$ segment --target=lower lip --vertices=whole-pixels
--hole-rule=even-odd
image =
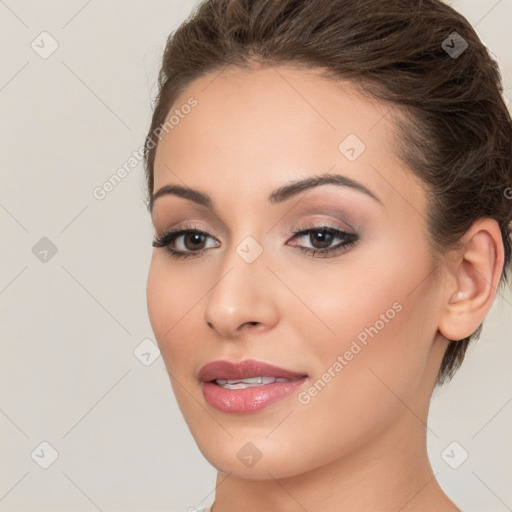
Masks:
[[[210,405],[220,411],[228,413],[249,413],[258,411],[292,394],[307,381],[307,377],[298,379],[287,382],[279,382],[237,390],[225,389],[212,382],[203,382],[202,387],[204,398]]]

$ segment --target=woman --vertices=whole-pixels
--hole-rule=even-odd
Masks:
[[[511,121],[502,97],[499,70],[467,20],[439,0],[206,0],[168,40],[159,77],[159,90],[145,152],[150,211],[156,234],[147,287],[148,312],[180,409],[202,454],[219,471],[213,512],[256,511],[459,511],[437,483],[426,451],[426,422],[434,385],[449,381],[462,362],[468,342],[478,336],[500,286],[506,284],[511,258]]]

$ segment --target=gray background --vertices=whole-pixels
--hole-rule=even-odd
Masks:
[[[199,452],[178,410],[165,369],[156,349],[147,314],[145,293],[153,230],[144,204],[144,174],[141,162],[101,201],[92,194],[142,146],[149,124],[159,62],[167,35],[189,14],[196,2],[160,0],[140,1],[89,0],[57,1],[0,0],[0,158],[0,234],[2,241],[0,273],[0,318],[2,333],[0,363],[0,511],[34,510],[181,511],[213,501],[216,473]],[[428,448],[435,474],[449,495],[466,511],[512,511],[511,463],[512,383],[511,371],[512,297],[509,289],[496,302],[484,326],[481,340],[470,348],[464,366],[451,384],[435,392],[429,421]],[[511,98],[512,70],[510,21],[512,17],[512,0],[458,0],[451,3],[470,20],[489,49],[498,57],[507,93]],[[51,56],[44,55],[56,40],[59,46]],[[52,464],[52,449],[59,455]]]

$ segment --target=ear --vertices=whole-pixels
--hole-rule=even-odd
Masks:
[[[444,285],[444,300],[437,330],[448,340],[459,340],[470,336],[483,321],[494,301],[504,263],[504,248],[499,225],[494,219],[484,218],[476,221],[461,239],[461,247],[451,254],[446,263],[446,273]]]

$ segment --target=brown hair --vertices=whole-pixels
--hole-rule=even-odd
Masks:
[[[254,0],[205,0],[199,4],[187,20],[168,38],[158,79],[159,90],[145,147],[144,159],[150,208],[154,182],[153,167],[161,128],[174,102],[195,79],[226,66],[246,67],[252,63],[266,65],[291,64],[324,70],[332,79],[347,79],[373,97],[393,103],[409,115],[396,118],[400,136],[400,157],[426,185],[429,196],[428,224],[432,247],[439,255],[454,247],[477,218],[490,217],[499,223],[504,246],[505,262],[499,285],[507,284],[511,257],[512,182],[511,147],[512,132],[510,115],[501,95],[503,89],[498,67],[467,20],[440,0]],[[464,339],[450,341],[438,374],[438,383],[449,381],[462,362],[469,341],[479,337],[482,327],[482,323],[472,335]]]

